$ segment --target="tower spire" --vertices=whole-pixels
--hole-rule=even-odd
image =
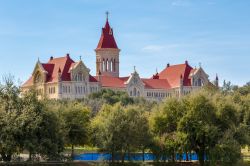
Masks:
[[[101,37],[100,38],[97,46],[95,50],[96,52],[96,74],[99,75],[100,75],[100,71],[103,76],[108,76],[119,77],[119,55],[120,49],[118,48],[114,37],[113,30],[110,26],[109,23],[109,13],[110,12],[106,11],[106,21],[105,25],[102,29]]]
[[[107,11],[105,12],[106,16],[106,20],[108,21],[109,12]]]

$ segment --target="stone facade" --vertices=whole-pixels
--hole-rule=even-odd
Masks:
[[[176,97],[181,97],[201,88],[203,85],[211,84],[206,73],[205,72],[202,67],[196,68],[192,68],[187,61],[182,64],[172,65],[168,64],[160,73],[156,73],[150,78],[141,78],[139,74],[135,69],[128,77],[119,77],[119,66],[120,62],[119,57],[120,49],[118,48],[113,35],[113,29],[111,28],[107,18],[105,26],[102,30],[102,34],[97,47],[95,50],[96,56],[96,76],[92,76],[89,69],[85,65],[82,60],[76,62],[72,60],[69,54],[65,56],[57,58],[51,57],[47,63],[41,63],[38,59],[31,76],[22,86],[22,90],[26,91],[32,88],[36,89],[40,97],[46,97],[50,99],[78,99],[83,98],[92,93],[100,91],[102,89],[111,89],[117,91],[126,91],[130,97],[143,97],[149,100],[161,100],[165,98]],[[218,86],[218,78],[216,75],[215,86]]]

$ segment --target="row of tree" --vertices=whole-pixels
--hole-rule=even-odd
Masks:
[[[116,92],[109,90],[103,90],[79,101],[66,101],[38,100],[35,91],[31,91],[27,93],[20,95],[20,88],[16,86],[11,78],[7,78],[0,87],[0,156],[5,161],[11,161],[15,155],[28,151],[29,153],[29,161],[41,157],[46,160],[61,160],[63,156],[64,148],[70,146],[72,150],[71,154],[73,158],[74,147],[88,145],[95,147],[102,151],[111,153],[113,163],[117,157],[123,162],[126,155],[130,159],[133,152],[152,152],[156,157],[156,161],[176,161],[176,155],[187,155],[195,152],[198,156],[200,164],[204,165],[205,161],[211,165],[217,162],[232,164],[238,161],[241,156],[241,147],[250,145],[250,83],[242,87],[237,87],[225,82],[223,87],[220,90],[212,87],[206,87],[202,90],[187,96],[180,99],[172,98],[162,102],[150,102],[140,98],[129,98],[125,92]],[[190,160],[187,156],[186,160]]]
[[[84,144],[88,136],[90,117],[90,110],[82,104],[75,102],[61,103],[54,101],[42,100],[38,100],[36,92],[32,90],[29,92],[21,95],[20,88],[15,85],[11,76],[4,79],[4,84],[0,86],[0,157],[4,161],[12,161],[14,156],[17,156],[25,151],[29,151],[29,160],[36,160],[40,158],[44,160],[60,160],[64,158],[62,154],[65,146],[72,146],[80,144]]]

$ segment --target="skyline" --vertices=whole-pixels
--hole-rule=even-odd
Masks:
[[[101,33],[101,29],[104,25],[106,18],[105,12],[109,10],[109,22],[114,31],[115,38],[118,46],[121,50],[120,69],[121,76],[129,75],[133,70],[133,66],[135,66],[141,77],[150,77],[155,74],[156,68],[159,72],[164,69],[167,63],[174,64],[184,63],[186,59],[193,66],[199,66],[200,63],[209,76],[210,81],[214,81],[216,73],[219,77],[221,86],[224,79],[238,85],[243,85],[250,80],[249,56],[250,50],[250,21],[248,8],[250,2],[244,1],[233,1],[221,0],[220,2],[212,0],[203,1],[187,0],[179,0],[157,1],[157,3],[150,1],[121,1],[119,4],[114,1],[103,1],[77,0],[71,1],[67,0],[55,1],[51,2],[48,0],[34,2],[30,0],[25,0],[21,2],[16,1],[8,2],[0,1],[0,55],[1,59],[0,64],[0,75],[11,73],[16,79],[20,78],[24,82],[31,74],[37,60],[39,58],[41,62],[47,62],[51,56],[58,57],[65,56],[68,52],[75,61],[79,60],[81,55],[84,63],[91,70],[91,74],[95,76],[95,54],[94,50],[98,43]],[[133,5],[125,6],[132,3]],[[139,2],[144,2],[143,5]]]

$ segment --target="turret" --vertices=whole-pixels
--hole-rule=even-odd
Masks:
[[[96,50],[95,48],[96,54],[96,73],[97,77],[99,75],[99,71],[101,72],[103,76],[108,76],[119,77],[119,54],[120,50],[117,46],[113,33],[113,29],[110,27],[108,17],[108,11],[107,14],[106,23],[104,27],[103,29],[102,27],[102,33],[98,44]]]

